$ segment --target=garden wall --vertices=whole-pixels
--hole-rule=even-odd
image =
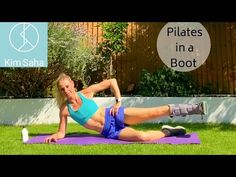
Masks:
[[[166,123],[170,122],[203,123],[209,122],[216,123],[227,123],[236,124],[236,97],[123,97],[123,106],[128,107],[147,107],[158,106],[167,104],[172,103],[196,103],[201,101],[205,101],[209,104],[208,115],[204,115],[202,120],[200,115],[189,116],[185,117],[179,117],[172,119],[164,117],[160,119],[156,119],[150,122],[162,122]],[[56,106],[55,99],[0,99],[0,124],[17,125],[41,124],[45,124],[58,123],[59,119],[58,109]],[[114,103],[114,97],[97,97],[94,99],[98,105],[107,107]],[[67,120],[70,122],[75,122],[70,118]]]

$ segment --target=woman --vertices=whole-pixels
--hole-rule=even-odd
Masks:
[[[67,121],[68,116],[72,117],[77,122],[86,128],[97,131],[105,137],[107,138],[118,139],[128,141],[152,141],[166,136],[183,135],[186,133],[185,128],[180,126],[175,127],[165,126],[162,127],[161,131],[140,131],[124,125],[132,125],[136,124],[159,117],[168,116],[184,116],[194,114],[206,114],[206,104],[203,102],[199,104],[173,104],[149,108],[125,108],[121,106],[121,94],[116,79],[111,79],[105,80],[97,84],[92,85],[78,92],[75,90],[74,83],[68,75],[61,73],[56,82],[57,86],[57,95],[56,99],[60,110],[60,120],[58,132],[44,139],[46,143],[55,142],[59,139],[64,138],[66,133]],[[95,94],[109,88],[112,90],[116,99],[116,103],[110,108],[98,107],[96,103],[92,99]]]

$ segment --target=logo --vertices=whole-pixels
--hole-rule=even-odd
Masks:
[[[209,55],[211,47],[210,37],[205,27],[201,23],[195,22],[169,22],[162,28],[158,36],[157,41],[157,49],[159,56],[163,63],[172,69],[177,71],[186,72],[194,70],[198,68],[205,62]]]
[[[13,68],[18,67],[24,68],[23,67],[31,68],[36,67],[48,67],[48,23],[44,22],[0,22],[0,40],[1,38],[0,47],[0,67],[9,67]]]
[[[33,50],[37,45],[39,41],[39,34],[37,28],[33,25],[29,23],[17,23],[11,30],[9,36],[9,40],[12,47],[19,52],[29,52]]]

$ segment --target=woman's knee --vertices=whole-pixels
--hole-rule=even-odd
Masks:
[[[140,132],[137,137],[138,141],[147,141],[151,140],[151,138],[148,133],[144,132]]]

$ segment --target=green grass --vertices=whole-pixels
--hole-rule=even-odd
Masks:
[[[44,144],[23,144],[21,140],[21,131],[22,127],[18,126],[7,126],[1,125],[0,128],[1,135],[0,138],[0,154],[14,155],[25,154],[30,155],[34,154],[41,155],[45,154],[49,155],[53,154],[62,155],[73,155],[77,154],[90,155],[137,155],[141,154],[150,155],[154,154],[156,155],[160,154],[165,155],[200,155],[219,155],[236,154],[236,125],[226,124],[180,124],[186,127],[187,132],[197,132],[201,140],[201,144],[199,145],[194,144],[182,145],[154,144],[140,144],[118,145],[114,144],[110,145],[88,145],[84,146],[76,145],[66,145]],[[54,133],[57,129],[56,123],[51,125],[31,125],[27,127],[29,132],[30,137],[45,133]],[[86,129],[76,124],[68,124],[68,129],[67,133],[79,132],[82,133],[96,133]],[[133,126],[137,129],[144,130],[158,130],[163,125],[159,124],[142,124],[141,125]]]

